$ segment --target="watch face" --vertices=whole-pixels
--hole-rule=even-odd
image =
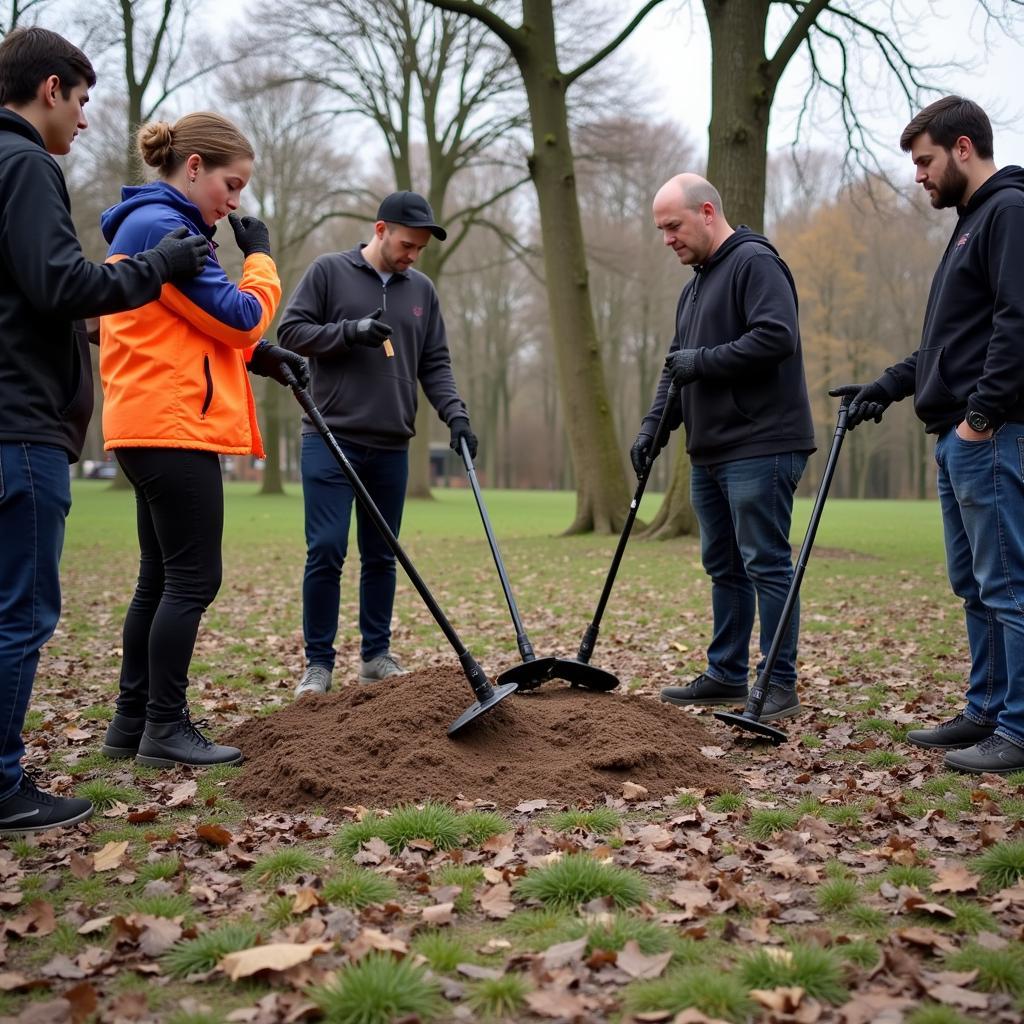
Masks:
[[[971,411],[966,417],[968,425],[974,430],[978,432],[982,432],[988,429],[989,423],[986,417],[979,412]]]

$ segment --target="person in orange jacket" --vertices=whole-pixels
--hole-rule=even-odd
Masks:
[[[202,111],[184,116],[173,125],[153,121],[138,130],[138,148],[146,164],[159,169],[158,181],[123,189],[121,202],[103,213],[100,226],[110,245],[107,261],[123,260],[180,225],[210,238],[210,254],[202,274],[184,285],[165,285],[158,299],[136,310],[100,318],[100,368],[104,394],[103,424],[105,441],[135,490],[141,559],[137,585],[125,619],[119,697],[102,749],[110,757],[131,757],[150,766],[232,764],[242,759],[239,749],[210,742],[190,718],[186,697],[189,667],[201,617],[219,589],[222,574],[223,490],[218,454],[264,456],[248,374],[253,373],[287,383],[291,373],[305,385],[309,375],[303,358],[261,339],[280,302],[281,289],[266,225],[255,217],[237,217],[240,195],[252,175],[253,148],[234,124],[219,115]],[[213,239],[216,223],[227,216],[244,259],[240,284],[232,284],[217,259]]]

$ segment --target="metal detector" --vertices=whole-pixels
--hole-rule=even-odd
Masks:
[[[556,659],[551,657],[537,658],[527,635],[517,607],[483,499],[472,458],[465,437],[460,438],[460,450],[500,580],[516,633],[516,639],[522,663],[500,673],[496,678],[497,684],[514,683],[521,689],[532,689],[549,679]]]
[[[493,686],[482,669],[465,647],[388,525],[328,427],[309,393],[301,386],[287,367],[282,367],[292,392],[319,432],[353,488],[361,505],[370,517],[407,574],[455,652],[476,699],[447,729],[447,734],[452,735],[516,690],[516,683],[512,682],[497,686]]]
[[[816,496],[810,519],[778,626],[763,667],[752,690],[742,713],[728,712],[715,712],[714,717],[728,724],[769,739],[776,746],[789,739],[786,732],[760,719],[767,697],[770,676],[792,617],[804,573],[847,428],[848,407],[851,396],[844,395],[839,410],[836,428],[828,458]]]
[[[668,420],[678,397],[678,389],[674,383],[668,387],[665,403],[648,457],[640,476],[594,616],[585,631],[576,658],[555,658],[549,677],[569,681],[574,688],[579,686],[607,692],[620,684],[615,674],[588,664],[598,637],[600,625],[611,591],[655,458],[668,439]],[[527,687],[521,682],[520,689]]]

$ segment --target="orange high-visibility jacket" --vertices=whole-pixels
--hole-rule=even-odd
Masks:
[[[100,224],[110,245],[107,261],[116,261],[154,246],[165,234],[182,226],[211,238],[211,254],[201,275],[185,283],[164,285],[158,299],[136,309],[100,318],[100,370],[104,396],[103,421],[105,448],[138,447],[187,448],[239,455],[264,455],[246,363],[272,319],[281,297],[281,286],[272,257],[259,253],[246,257],[239,285],[231,282],[217,260],[212,242],[213,229],[204,224],[196,207],[168,183],[160,182],[122,189],[122,202],[103,213]]]

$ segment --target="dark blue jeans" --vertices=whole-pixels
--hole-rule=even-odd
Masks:
[[[938,467],[938,493],[942,513],[949,579],[954,593],[963,600],[971,662],[965,717],[979,724],[995,724],[997,735],[1024,747],[1024,423],[1007,423],[988,441],[963,440],[951,429],[939,437],[934,451]]]
[[[55,446],[14,442],[0,442],[0,801],[12,795],[20,786],[24,746],[21,734],[32,691],[40,650],[54,632],[61,609],[59,566],[65,531],[65,521],[71,505],[68,452]]]
[[[355,492],[322,438],[318,434],[303,436],[301,461],[307,554],[303,585],[303,627],[307,662],[333,667],[340,606],[340,581],[348,546],[348,537]],[[396,559],[370,518],[356,503],[357,540],[361,563],[359,599],[359,619],[362,659],[369,660],[389,651],[391,631],[390,627],[396,584]],[[388,450],[338,442],[393,533],[399,535],[408,474],[408,451]]]
[[[755,613],[755,597],[760,619],[760,660],[756,671],[761,672],[781,617],[782,609],[793,578],[792,555],[789,538],[794,492],[808,460],[805,453],[783,453],[691,468],[691,500],[700,525],[702,563],[712,582],[713,637],[707,651],[709,676],[727,684],[746,685],[748,678],[749,648]],[[785,688],[795,687],[799,609],[796,605],[769,682]]]

